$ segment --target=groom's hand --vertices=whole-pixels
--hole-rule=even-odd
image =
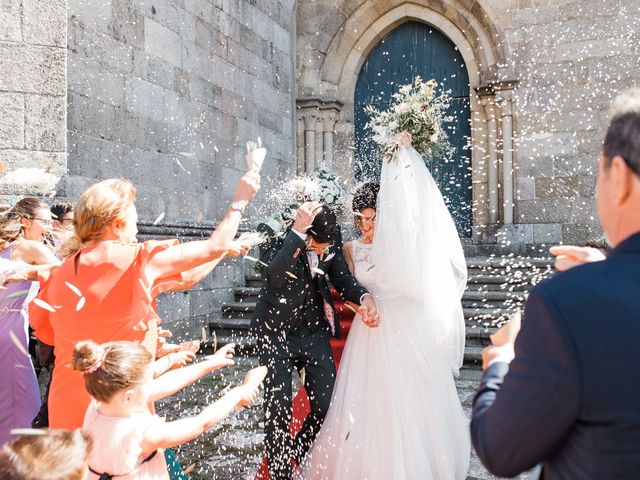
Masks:
[[[375,302],[371,294],[367,294],[363,296],[359,310],[363,323],[369,327],[372,328],[378,327],[380,323],[380,319]]]
[[[297,211],[295,220],[292,228],[299,233],[306,234],[307,231],[311,226],[316,215],[320,210],[322,208],[322,204],[318,202],[305,202],[299,207]]]

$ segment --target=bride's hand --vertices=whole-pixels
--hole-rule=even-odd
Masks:
[[[363,323],[369,327],[374,328],[378,327],[380,323],[380,319],[375,302],[373,298],[369,293],[363,297],[361,305],[359,309]]]

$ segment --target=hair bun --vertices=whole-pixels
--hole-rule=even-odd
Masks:
[[[86,374],[92,373],[100,367],[103,360],[105,351],[103,347],[91,341],[81,341],[76,344],[72,358],[72,368]]]

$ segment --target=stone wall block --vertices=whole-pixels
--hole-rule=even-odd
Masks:
[[[109,35],[87,31],[77,25],[74,26],[73,41],[73,49],[93,60],[96,60],[109,69],[122,73],[128,76],[132,73],[133,68],[134,48],[114,39]]]
[[[25,140],[26,148],[33,150],[46,151],[66,151],[66,126],[65,121],[66,105],[66,101],[65,97],[59,96],[35,95],[31,94],[25,96]]]
[[[143,15],[138,9],[134,8],[130,0],[112,0],[112,19],[110,27],[111,32],[114,37],[125,44],[130,45],[138,49],[144,49],[145,41],[144,28],[145,24]]]
[[[145,51],[162,58],[172,65],[177,66],[181,66],[181,51],[180,47],[181,43],[180,36],[176,33],[168,28],[146,17],[144,18],[144,47]]]
[[[62,47],[66,45],[66,0],[49,0],[45,1],[37,0],[23,0],[23,35],[25,43]]]
[[[194,15],[198,17],[207,23],[211,24],[213,20],[213,6],[210,0],[185,0],[184,3],[185,9]]]
[[[0,91],[9,91],[27,93],[34,93],[54,95],[65,95],[66,91],[65,64],[66,55],[63,49],[45,46],[38,46],[0,42]]]
[[[153,0],[153,2],[146,0],[130,0],[134,8],[141,12],[144,17],[153,21],[176,33],[180,32],[180,27],[181,17],[180,12],[184,11],[184,2],[181,0]]]
[[[571,203],[571,212],[570,223],[579,223],[581,224],[597,222],[597,212],[595,195],[588,197],[582,197]]]
[[[535,179],[528,177],[518,177],[516,180],[516,198],[519,200],[531,200],[535,199]]]
[[[170,325],[179,320],[186,320],[190,315],[190,300],[191,294],[188,292],[180,291],[178,292],[170,292],[160,295],[157,302],[157,310],[158,314],[163,321],[163,327],[167,329],[167,325]]]
[[[558,19],[558,6],[554,5],[550,5],[550,6],[531,8],[513,11],[513,21],[515,25],[524,25],[526,26],[540,24],[548,24]]]
[[[574,176],[571,177],[535,178],[535,193],[537,198],[549,198],[574,197],[578,195],[579,188],[578,185],[578,178]]]
[[[127,79],[125,83],[125,105],[128,110],[138,113],[160,122],[164,120],[163,111],[163,99],[165,90],[161,87],[154,84],[138,78],[133,77]]]
[[[575,156],[554,158],[553,175],[560,177],[578,175],[586,175],[595,176],[597,169],[596,159],[593,155],[587,154],[583,154]]]
[[[0,41],[21,42],[23,38],[22,29],[21,6],[21,0],[4,0],[0,5],[0,25],[3,25],[0,29]]]
[[[580,196],[587,197],[591,197],[595,196],[597,178],[594,173],[594,175],[580,175],[578,178],[578,184]]]
[[[0,116],[0,148],[23,148],[25,141],[25,100],[24,95],[17,93],[0,92],[0,112],[3,112]]]
[[[570,245],[581,245],[590,240],[602,240],[603,234],[601,227],[598,223],[594,222],[594,223],[581,224],[567,223],[562,226],[562,243]]]
[[[557,244],[562,242],[562,224],[533,224],[533,243]]]
[[[119,106],[124,105],[125,80],[123,75],[119,72],[115,72],[111,70],[102,68],[99,62],[92,59],[71,51],[68,60],[70,66],[75,69],[76,74],[70,77],[68,81],[68,90],[81,95],[90,96],[104,103]]]
[[[133,75],[149,82],[167,89],[175,89],[174,76],[174,69],[177,68],[168,63],[161,58],[141,50],[135,50],[133,60]]]
[[[577,141],[576,134],[571,132],[563,133],[539,133],[520,138],[517,144],[517,149],[519,158],[535,158],[542,155],[547,156],[556,156],[572,154],[577,152]]]
[[[112,8],[112,0],[102,0],[98,1],[90,0],[67,0],[67,12],[69,16],[69,26],[81,26],[82,30],[86,29],[90,31],[99,31],[103,33],[107,33],[111,24]]]
[[[517,161],[515,166],[515,170],[518,177],[529,177],[552,176],[553,174],[554,157],[524,156],[521,151],[515,150],[518,152],[517,157]]]
[[[525,200],[519,201],[516,205],[516,218],[518,223],[567,223],[571,218],[572,213],[571,208],[571,200],[567,199],[547,198],[532,200]]]
[[[81,132],[98,138],[107,139],[114,139],[116,131],[115,127],[116,107],[105,104],[97,100],[71,93],[68,95],[68,118],[69,130]]]

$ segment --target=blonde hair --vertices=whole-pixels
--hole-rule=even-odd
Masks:
[[[108,179],[93,185],[84,192],[75,206],[73,219],[74,235],[63,244],[60,250],[63,257],[68,257],[85,247],[100,240],[105,230],[116,221],[126,221],[128,209],[136,201],[136,187],[126,179]]]
[[[79,430],[70,431],[66,430],[37,430],[30,434],[24,434],[5,444],[0,451],[0,478],[4,480],[81,480],[85,478],[88,457],[92,442]]]
[[[85,386],[90,395],[95,399],[102,402],[107,402],[119,391],[139,386],[143,382],[148,367],[153,360],[151,353],[140,344],[126,341],[111,342],[100,345],[90,341],[82,341],[77,343],[74,349],[71,365],[76,370],[84,373]]]
[[[49,209],[48,205],[35,197],[25,197],[20,200],[12,207],[0,215],[0,251],[5,250],[11,243],[24,236],[24,227],[20,220],[25,219],[35,219],[37,209]]]

